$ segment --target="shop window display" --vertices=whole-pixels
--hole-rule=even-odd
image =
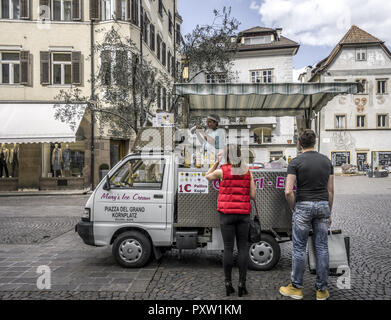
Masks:
[[[83,177],[84,159],[84,143],[77,143],[66,143],[44,144],[43,149],[43,156],[42,158],[43,162],[42,169],[43,167],[42,177],[55,177],[59,178],[76,177]]]
[[[3,143],[0,147],[0,178],[9,178],[18,177],[19,163],[19,145],[15,143],[13,144],[8,145]]]

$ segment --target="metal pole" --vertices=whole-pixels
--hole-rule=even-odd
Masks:
[[[94,27],[93,20],[91,20],[90,27],[90,37],[91,71],[91,100],[95,102],[95,89],[94,68]],[[94,142],[95,144],[94,137],[95,124],[94,126],[95,118],[93,109],[95,108],[93,106],[91,109],[90,107],[91,113],[91,161],[90,165],[91,169],[90,175],[91,185],[91,189],[93,190],[95,186],[94,183],[94,165],[95,161],[94,152]]]

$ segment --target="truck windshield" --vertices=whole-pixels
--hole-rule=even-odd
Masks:
[[[111,178],[110,180],[111,188],[152,188],[161,189],[163,180],[165,163],[163,159],[131,159],[123,164]]]

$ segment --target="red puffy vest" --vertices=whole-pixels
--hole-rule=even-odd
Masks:
[[[250,188],[251,176],[249,170],[244,176],[236,175],[232,175],[231,169],[232,167],[229,163],[221,166],[223,173],[223,178],[219,185],[219,194],[218,199],[217,210],[225,214],[251,214],[250,192]]]

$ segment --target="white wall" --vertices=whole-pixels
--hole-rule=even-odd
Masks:
[[[326,76],[322,76],[321,82],[332,82],[343,79],[352,83],[358,79],[366,79],[368,83],[368,94],[348,95],[335,97],[321,112],[320,152],[330,157],[332,151],[351,151],[351,164],[357,165],[357,153],[368,153],[368,162],[371,161],[370,155],[372,151],[391,151],[391,130],[376,129],[377,121],[377,114],[391,114],[391,60],[380,46],[368,47],[367,52],[367,61],[355,61],[355,48],[344,48],[327,70],[330,75]],[[346,132],[336,131],[329,131],[335,128],[334,120],[336,114],[346,114],[347,120],[347,129],[353,129]],[[378,95],[376,79],[388,79],[388,94],[384,95]],[[356,115],[367,115],[367,130],[356,130]],[[359,112],[358,107],[364,107],[363,112]],[[391,127],[390,122],[387,126]]]

